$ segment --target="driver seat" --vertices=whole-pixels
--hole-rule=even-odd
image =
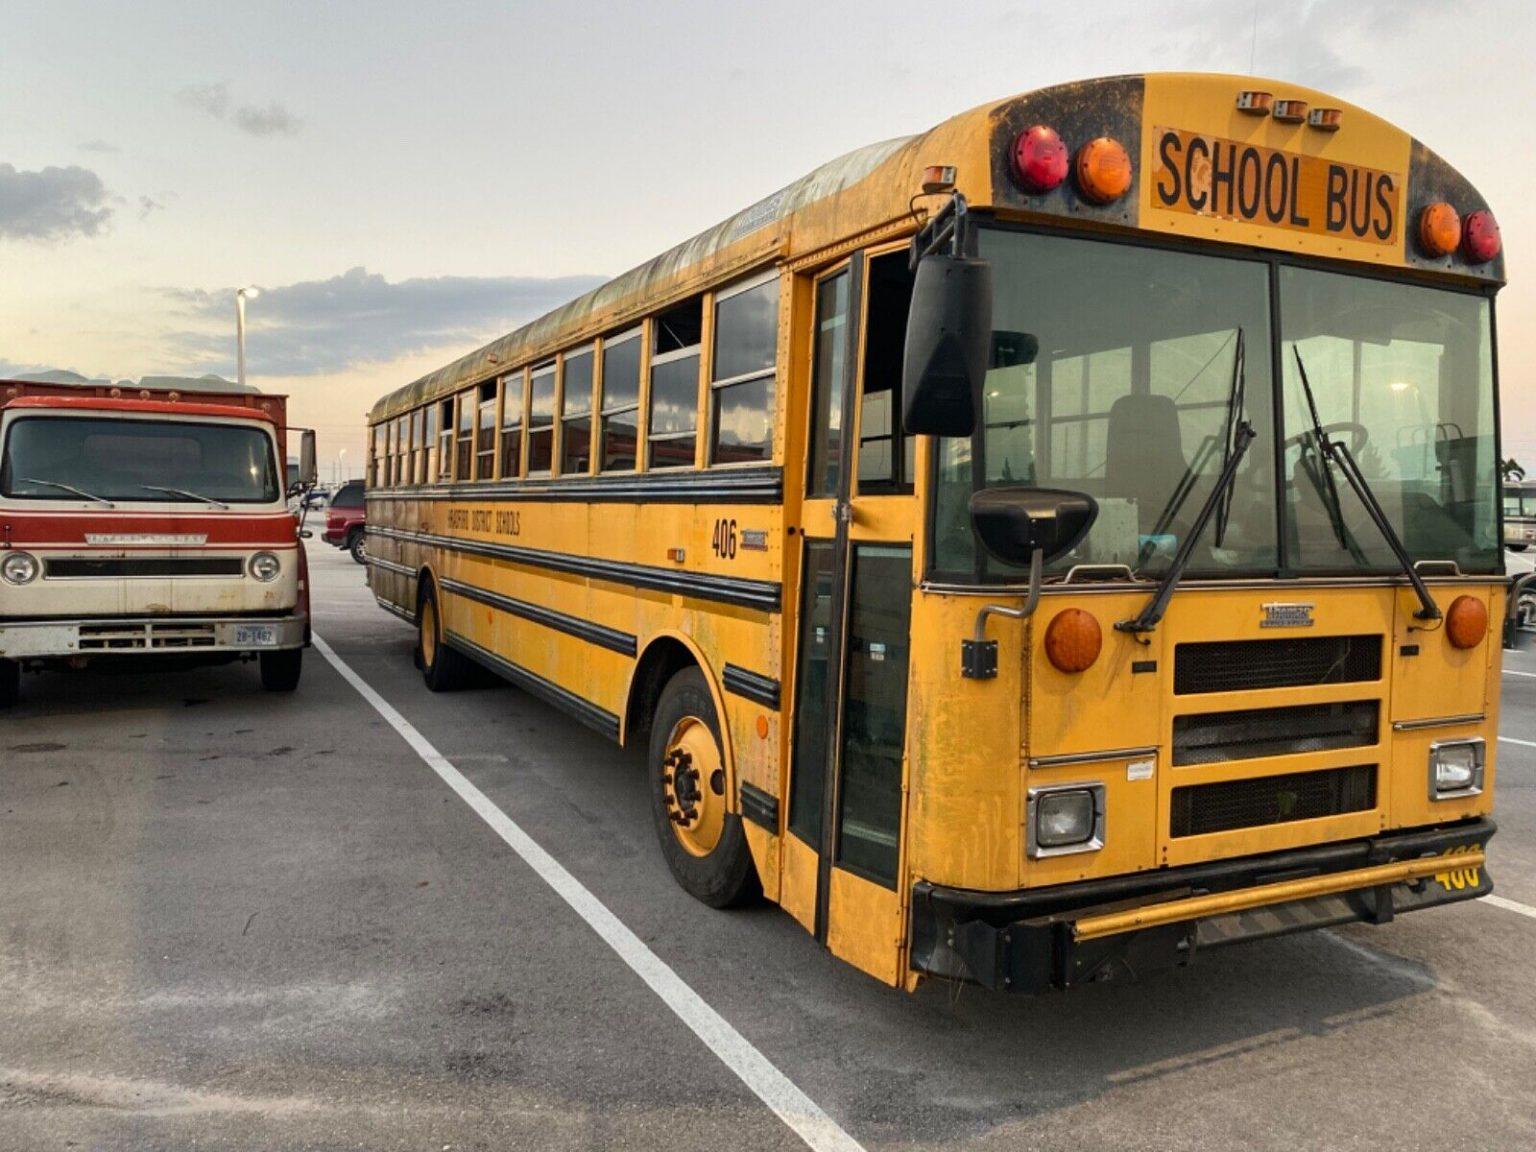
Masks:
[[[1140,533],[1151,533],[1162,510],[1187,471],[1188,463],[1182,449],[1181,427],[1176,402],[1170,397],[1152,394],[1130,394],[1115,399],[1108,414],[1105,495],[1136,500]]]

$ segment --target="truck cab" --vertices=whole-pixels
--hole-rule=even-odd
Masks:
[[[16,700],[22,671],[82,666],[101,660],[257,661],[264,689],[291,692],[297,685],[310,632],[307,567],[297,520],[287,505],[282,397],[204,397],[184,402],[178,394],[77,393],[73,388],[0,384],[0,701],[0,706]]]

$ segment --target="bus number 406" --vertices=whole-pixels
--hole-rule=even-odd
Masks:
[[[712,545],[713,551],[719,557],[727,559],[734,559],[737,551],[737,520],[733,519],[716,519],[714,526]]]

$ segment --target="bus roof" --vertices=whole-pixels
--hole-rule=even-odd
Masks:
[[[1416,245],[1418,211],[1431,202],[1448,201],[1464,216],[1488,206],[1469,182],[1426,147],[1379,117],[1314,90],[1279,81],[1226,75],[1168,73],[1092,79],[1038,90],[976,107],[921,134],[868,145],[823,165],[790,185],[628,272],[382,398],[370,412],[370,422],[381,420],[631,324],[646,315],[769,262],[832,259],[840,251],[909,234],[919,222],[910,205],[929,165],[954,165],[959,189],[974,208],[988,208],[1008,217],[1107,231],[1157,233],[1393,267],[1416,275],[1497,286],[1503,282],[1503,254],[1477,267],[1452,255],[1428,258]],[[1095,206],[1066,183],[1040,196],[1023,192],[1009,175],[1009,154],[1018,132],[1038,123],[1054,128],[1070,148],[1104,135],[1124,142],[1134,166],[1131,189],[1116,202]],[[1196,136],[1209,148],[1229,145],[1232,167],[1252,159],[1255,174],[1276,163],[1290,173],[1291,217],[1265,216],[1259,195],[1250,214],[1204,212],[1152,197],[1179,182],[1172,150]],[[1255,90],[1340,114],[1329,131],[1240,110],[1238,94]],[[1355,234],[1333,226],[1335,176],[1354,192],[1365,214]],[[1329,213],[1300,209],[1303,197]]]

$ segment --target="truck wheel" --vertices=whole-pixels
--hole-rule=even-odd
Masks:
[[[441,622],[434,585],[428,581],[424,587],[418,612],[418,638],[416,650],[416,663],[421,668],[426,686],[433,692],[454,691],[466,686],[472,673],[470,661],[459,652],[447,646],[443,641]]]
[[[0,659],[0,708],[9,708],[18,702],[20,695],[20,686],[21,668],[18,662],[10,660]]]
[[[1528,545],[1523,543],[1519,544],[1509,544],[1505,546],[1512,552],[1520,553],[1526,551]]]
[[[365,535],[364,530],[355,530],[348,539],[348,550],[356,563],[361,564],[366,564]]]
[[[303,648],[297,648],[272,652],[262,652],[259,657],[260,678],[264,690],[274,692],[293,692],[301,679]]]
[[[739,815],[728,811],[722,742],[713,700],[701,670],[691,666],[674,675],[662,692],[653,720],[648,761],[654,820],[664,857],[677,882],[692,895],[711,907],[724,908],[742,904],[761,891]]]

